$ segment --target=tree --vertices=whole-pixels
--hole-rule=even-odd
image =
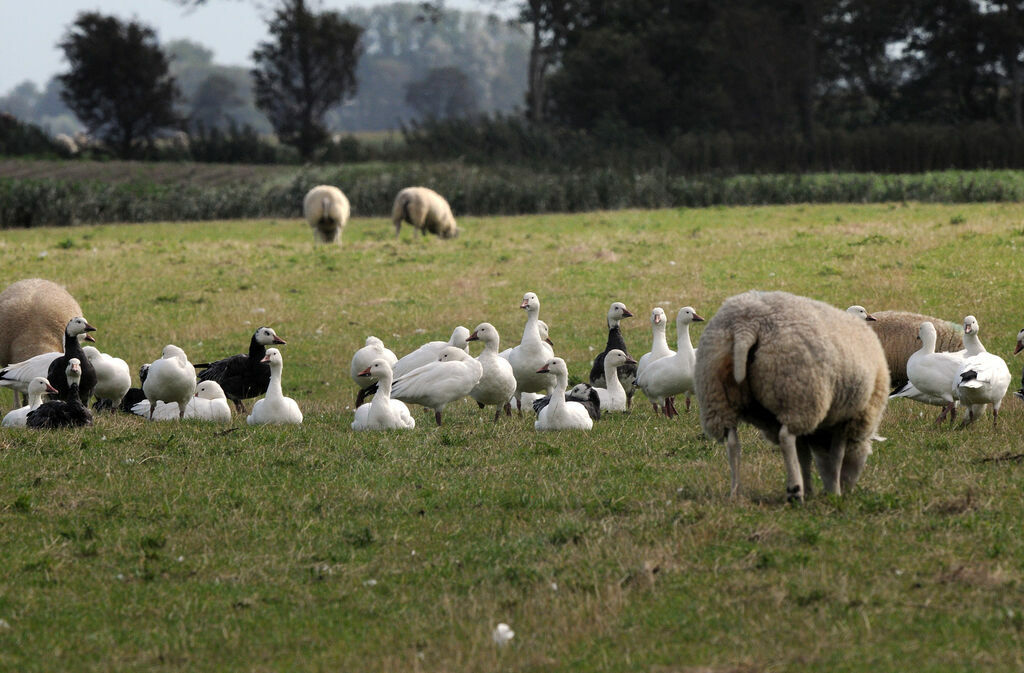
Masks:
[[[221,126],[227,116],[226,110],[243,106],[246,101],[241,95],[235,82],[223,74],[215,73],[205,78],[199,85],[195,94],[192,99],[191,121],[209,128]]]
[[[411,82],[406,85],[405,100],[422,118],[437,119],[472,116],[479,112],[479,97],[469,77],[460,69],[456,67],[432,68],[423,79]]]
[[[276,10],[269,24],[272,41],[261,43],[252,55],[257,68],[252,69],[257,106],[266,114],[282,142],[295,146],[304,160],[312,158],[315,150],[328,135],[322,117],[331,106],[355,94],[357,87],[355,72],[362,50],[360,40],[363,29],[345,19],[336,12],[311,13],[303,0],[286,0],[283,6]]]
[[[174,104],[178,95],[175,81],[168,71],[168,61],[158,45],[155,33],[151,28],[134,21],[123,23],[115,17],[88,12],[80,14],[59,45],[70,65],[70,70],[58,77],[63,87],[61,98],[92,135],[101,139],[121,157],[130,157],[137,151],[141,140],[150,141],[160,129],[177,126],[179,121],[174,112]]]

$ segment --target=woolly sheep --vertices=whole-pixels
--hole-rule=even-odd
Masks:
[[[392,218],[397,238],[403,221],[408,222],[425,236],[428,231],[442,238],[454,238],[460,233],[448,202],[437,192],[425,187],[409,187],[400,191],[394,200]]]
[[[937,333],[936,352],[954,352],[963,349],[962,328],[955,323],[925,315],[910,312],[896,311],[881,311],[870,315],[875,319],[867,323],[875,332],[883,347],[890,373],[890,390],[897,391],[908,383],[906,364],[912,354],[919,349],[918,333],[921,322],[930,322],[935,325]],[[851,306],[847,311],[854,313],[859,306]]]
[[[737,431],[740,422],[747,422],[760,429],[765,438],[781,447],[787,471],[787,496],[800,501],[810,490],[810,462],[813,455],[826,492],[840,494],[851,489],[860,475],[887,401],[889,374],[881,345],[862,320],[822,302],[782,292],[749,292],[729,298],[703,331],[696,357],[696,384],[702,428],[709,438],[727,443],[732,478],[731,491],[735,496],[739,489],[740,446]]]
[[[50,281],[38,278],[32,278],[14,282],[0,293],[0,366],[23,361],[40,354],[51,352],[64,352],[64,330],[70,320],[83,314],[81,307],[63,287]]]
[[[303,206],[304,216],[313,230],[315,238],[320,242],[327,243],[340,242],[342,231],[345,226],[350,215],[350,205],[348,199],[341,190],[336,187],[327,185],[321,185],[313,188],[305,195]]]

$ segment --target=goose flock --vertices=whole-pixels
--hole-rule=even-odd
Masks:
[[[539,319],[541,301],[535,292],[526,292],[519,306],[527,314],[520,344],[502,351],[500,333],[491,322],[480,322],[473,331],[458,325],[447,341],[429,341],[399,359],[379,338],[370,335],[352,357],[349,374],[358,389],[352,429],[358,431],[413,429],[417,426],[409,407],[414,404],[434,413],[435,424],[441,426],[445,407],[468,396],[481,408],[494,407],[493,422],[525,407],[536,412],[535,430],[590,430],[603,414],[629,411],[634,390],[642,389],[657,414],[676,417],[675,396],[685,395],[687,412],[695,389],[696,350],[690,337],[690,325],[704,320],[691,305],[680,308],[676,316],[677,350],[668,348],[666,312],[659,306],[650,311],[651,349],[637,360],[629,354],[619,323],[633,315],[622,302],[612,302],[605,317],[608,330],[606,345],[591,362],[590,380],[571,387],[567,362],[555,355],[547,324]],[[95,328],[79,315],[66,323],[63,352],[44,353],[0,370],[0,386],[15,390],[16,407],[2,419],[5,427],[53,428],[82,426],[93,423],[87,403],[95,396],[95,410],[125,411],[155,421],[190,419],[230,424],[234,413],[247,414],[245,400],[259,397],[245,419],[249,425],[301,424],[304,417],[297,402],[284,394],[282,352],[274,346],[287,344],[271,327],[262,326],[253,333],[247,352],[194,366],[180,347],[168,343],[158,359],[140,368],[141,388],[132,388],[128,363],[81,342],[92,341]],[[942,408],[935,422],[955,421],[959,406],[966,411],[961,426],[973,423],[990,406],[995,424],[1012,376],[1005,361],[982,346],[978,319],[971,314],[963,319],[963,349],[956,352],[936,352],[936,325],[923,321],[916,332],[920,347],[906,362],[908,382],[891,394]],[[868,322],[875,318],[857,304],[847,311]],[[1024,328],[1018,333],[1014,355],[1024,351]],[[475,358],[469,350],[472,342],[480,342],[484,348]],[[1024,401],[1024,375],[1016,395]],[[25,395],[26,405],[18,406],[17,394]]]

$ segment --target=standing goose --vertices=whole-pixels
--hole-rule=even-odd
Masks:
[[[260,396],[267,392],[270,379],[270,369],[264,360],[268,346],[286,344],[285,340],[279,337],[272,328],[264,326],[257,329],[251,337],[248,354],[238,354],[213,362],[194,365],[198,369],[206,369],[199,374],[199,380],[213,380],[220,384],[227,398],[231,400],[239,413],[246,413],[246,408],[243,400]]]
[[[901,389],[890,395],[890,399],[904,397],[927,404],[944,407],[935,422],[940,424],[949,414],[951,422],[955,420],[957,399],[954,392],[952,384],[965,360],[965,353],[936,352],[937,332],[932,322],[921,322],[918,338],[921,342],[921,348],[910,356],[906,364],[906,370],[909,381]]]
[[[536,294],[531,291],[524,294],[520,308],[527,311],[527,318],[521,343],[510,351],[508,359],[512,367],[517,384],[514,393],[518,411],[522,410],[522,393],[537,393],[547,389],[551,382],[551,377],[537,371],[554,357],[552,346],[543,341],[538,327],[540,302]]]
[[[675,351],[671,350],[668,345],[666,336],[667,320],[664,310],[660,307],[655,307],[652,311],[650,319],[652,331],[652,346],[651,351],[643,355],[638,362],[636,372],[637,380],[652,362],[675,355]],[[659,405],[652,400],[652,405],[656,414],[660,413]]]
[[[196,386],[195,369],[181,348],[172,344],[163,347],[161,358],[151,363],[145,380],[141,386],[150,406],[150,421],[157,402],[177,403],[179,412],[178,417],[183,418],[187,406],[194,394]]]
[[[48,429],[66,427],[79,427],[92,425],[92,415],[88,408],[82,403],[78,390],[82,374],[81,362],[76,358],[71,358],[66,367],[64,376],[69,386],[69,393],[66,400],[53,400],[43,403],[38,407],[27,414],[26,421],[26,426],[32,428],[44,428]]]
[[[0,423],[4,427],[26,427],[28,413],[39,407],[43,402],[43,394],[56,394],[56,389],[52,387],[44,377],[36,377],[30,383],[28,387],[28,404],[12,411],[7,414]]]
[[[993,413],[993,425],[997,424],[999,408],[1011,381],[1011,377],[1006,363],[1001,357],[987,352],[980,340],[980,327],[976,318],[972,314],[964,317],[964,333],[963,340],[967,356],[956,375],[953,385],[953,391],[960,403],[967,407],[967,416],[962,422],[960,427],[964,427],[975,421],[981,415],[986,405],[991,404]]]
[[[647,366],[643,372],[643,376],[638,378],[637,384],[654,404],[663,406],[666,416],[670,418],[678,414],[674,406],[674,396],[682,393],[686,393],[686,410],[690,409],[690,394],[694,392],[694,379],[696,352],[692,345],[689,330],[690,323],[704,320],[692,307],[686,306],[679,310],[676,321],[677,331],[677,351],[675,355],[657,360]]]
[[[542,341],[553,347],[554,345],[553,341],[549,338],[549,328],[546,322],[538,319],[537,324],[538,331]],[[514,350],[514,347],[509,347],[499,353],[499,356],[508,361],[510,353]]]
[[[113,412],[120,405],[121,401],[131,386],[131,376],[129,367],[123,359],[113,357],[92,346],[85,346],[83,351],[88,361],[92,365],[96,375],[96,384],[92,392],[97,399],[96,410],[109,409]]]
[[[268,363],[270,368],[270,379],[265,397],[259,400],[254,404],[251,412],[247,419],[248,425],[277,424],[301,424],[303,420],[303,415],[297,403],[293,399],[283,395],[282,384],[283,359],[279,350],[275,348],[268,348],[262,362]]]
[[[39,354],[20,362],[11,364],[0,370],[0,386],[11,388],[16,394],[27,395],[29,382],[38,377],[47,378],[51,364],[62,356],[62,352],[48,352]],[[89,325],[83,318],[76,318],[69,322],[65,330],[78,320],[73,329],[77,334],[77,340],[80,347],[82,341],[96,341],[85,329],[78,330],[83,325]]]
[[[468,395],[479,382],[483,372],[481,363],[461,349],[453,346],[446,346],[438,359],[395,379],[392,386],[392,397],[408,403],[417,404],[434,410],[436,423],[440,426],[445,405]]]
[[[605,370],[605,375],[601,378],[608,383],[607,387],[594,387],[598,394],[600,401],[600,408],[605,411],[626,411],[628,407],[628,393],[621,382],[620,377],[616,375],[616,370],[625,367],[635,366],[636,362],[620,349],[613,349],[607,353],[602,364]]]
[[[372,335],[366,338],[364,346],[356,351],[352,358],[350,365],[350,376],[359,388],[356,400],[356,408],[362,405],[365,398],[369,393],[368,389],[377,381],[369,376],[363,376],[362,372],[368,368],[376,359],[384,359],[392,369],[397,361],[397,357],[391,349],[386,348],[382,340]]]
[[[629,353],[620,328],[620,320],[634,316],[622,302],[612,302],[606,316],[607,325],[609,330],[605,349],[595,357],[589,377],[590,384],[596,388],[612,388],[606,384],[604,360],[607,354],[615,349],[621,350],[628,358]],[[627,395],[627,408],[631,403],[631,399],[636,387],[635,380],[637,373],[637,364],[630,359],[634,363],[621,365],[617,369],[617,375]]]
[[[188,419],[192,418],[207,421],[230,423],[232,419],[232,412],[222,388],[214,381],[203,381],[198,384],[193,398],[188,402],[184,414],[181,418]],[[179,420],[179,407],[174,403],[157,402],[156,406],[151,416],[149,400],[142,400],[131,407],[131,413],[158,421]]]
[[[375,379],[378,385],[378,389],[371,402],[360,406],[356,409],[351,428],[356,431],[371,430],[409,429],[415,428],[415,421],[403,401],[391,398],[393,375],[391,364],[386,358],[377,358],[357,374],[362,377]]]
[[[539,431],[558,430],[590,430],[593,426],[593,421],[588,411],[584,405],[578,402],[565,400],[565,392],[568,382],[568,370],[565,362],[562,358],[554,357],[537,370],[537,374],[546,375],[554,380],[547,385],[551,391],[550,402],[540,410],[534,425],[535,429]]]
[[[477,358],[483,370],[479,382],[470,392],[470,396],[482,407],[489,405],[496,406],[494,421],[498,420],[501,412],[516,389],[516,380],[510,363],[499,355],[500,334],[492,324],[485,322],[478,325],[467,341],[474,341],[478,340],[484,342],[484,349]]]

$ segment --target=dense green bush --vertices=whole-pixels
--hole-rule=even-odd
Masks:
[[[305,169],[291,179],[245,180],[217,186],[147,182],[112,184],[96,181],[69,181],[50,179],[0,179],[0,228],[104,222],[194,220],[270,217],[300,217],[302,197],[310,187],[322,183],[338,185],[347,193],[356,216],[388,216],[395,194],[403,187],[422,183],[447,196],[457,216],[585,211],[606,209],[843,202],[918,201],[937,202],[1024,201],[1024,174],[1013,172],[941,172],[910,175],[869,174],[745,175],[730,177],[678,177],[664,171],[630,172],[601,169],[558,173],[506,167],[487,169],[459,164],[379,165]]]
[[[43,129],[33,124],[21,121],[9,114],[0,112],[0,156],[23,156],[27,155],[44,156],[67,156],[67,150],[52,139]]]

